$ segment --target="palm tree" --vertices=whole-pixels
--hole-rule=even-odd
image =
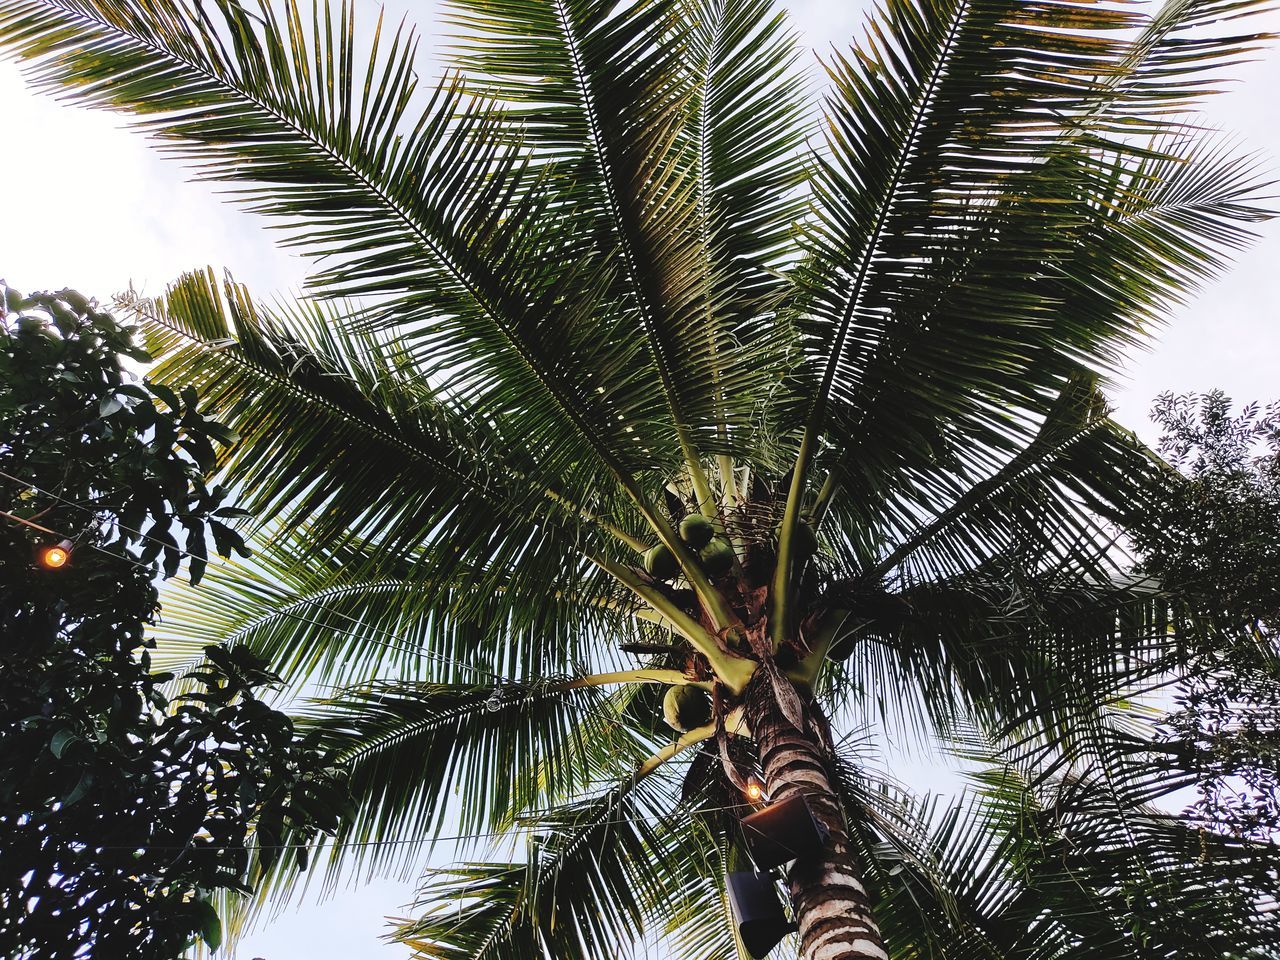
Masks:
[[[253,555],[168,598],[161,652],[177,663],[217,638],[253,646],[300,687],[333,688],[304,714],[351,775],[353,815],[326,852],[329,870],[412,868],[440,833],[523,837],[528,858],[464,864],[425,878],[420,913],[395,934],[425,958],[605,957],[641,937],[666,937],[675,956],[734,957],[742,949],[724,878],[752,871],[742,817],[766,803],[812,834],[783,877],[805,960],[894,957],[1214,957],[1275,947],[1266,849],[1163,810],[1156,801],[1195,780],[1191,759],[1159,742],[1145,701],[1220,625],[1170,630],[1179,595],[1132,572],[1122,530],[1175,477],[1107,412],[1099,380],[1249,233],[1259,184],[1253,166],[1181,119],[1259,39],[1235,28],[1254,0],[1171,0],[1157,11],[1074,0],[883,0],[853,50],[830,55],[819,109],[784,16],[764,0],[454,0],[455,71],[421,96],[412,34],[402,26],[358,29],[352,7],[243,6],[230,0],[0,0],[0,38],[39,88],[136,117],[140,129],[254,210],[279,218],[287,239],[319,262],[307,300],[269,305],[207,271],[182,278],[159,300],[134,300],[164,384],[194,384],[242,439],[223,469],[257,514]],[[910,796],[877,751],[888,741],[943,745],[969,769],[971,786],[953,806]],[[264,895],[287,889],[280,830],[262,823],[255,876]]]

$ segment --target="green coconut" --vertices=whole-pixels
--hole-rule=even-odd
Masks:
[[[643,556],[643,567],[653,577],[660,580],[668,580],[673,578],[678,574],[680,569],[678,561],[672,552],[663,544],[657,544],[646,551]]]
[[[818,537],[813,527],[807,522],[802,521],[796,524],[792,551],[798,560],[807,560],[817,553],[819,546]]]
[[[727,574],[732,568],[735,561],[735,554],[732,547],[726,540],[717,537],[712,540],[698,553],[702,564],[709,575],[717,577]]]
[[[683,732],[706,725],[711,719],[711,704],[707,693],[701,688],[691,685],[676,685],[668,688],[663,701],[663,714],[665,722],[676,731]]]
[[[679,535],[689,546],[696,550],[700,549],[708,544],[715,535],[715,529],[711,521],[701,514],[696,513],[685,516],[679,523]]]

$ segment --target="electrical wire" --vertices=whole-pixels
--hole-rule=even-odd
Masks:
[[[342,847],[354,847],[392,846],[513,837],[535,834],[546,829],[535,824],[524,826],[517,825],[507,830],[451,835],[425,835],[417,837],[343,842]],[[154,844],[119,845],[86,843],[85,848],[96,851],[113,850],[146,850],[161,851],[195,849],[207,851],[212,850],[237,850],[251,846],[258,849],[297,849],[315,847],[322,849],[326,846],[336,845],[336,841],[322,842],[316,845],[301,843],[222,845],[201,845],[197,847],[191,843],[170,845]],[[595,821],[590,825],[597,826],[654,822],[664,818],[658,815],[626,817]],[[742,803],[700,808],[692,812],[703,814],[722,812],[738,812],[745,808],[754,809],[750,803]]]
[[[447,663],[472,673],[483,675],[491,679],[510,684],[518,682],[488,670],[437,654],[422,650],[398,635],[384,629],[365,623],[357,618],[329,608],[309,597],[299,596],[293,602],[303,602],[322,609],[328,614],[347,620],[365,629],[370,630],[391,638],[395,643],[368,638],[346,631],[339,631],[324,623],[282,610],[276,610],[275,613],[340,633],[345,636],[368,640],[386,648]],[[61,496],[36,484],[0,470],[0,477],[25,486],[64,505],[69,506],[93,515],[98,514],[94,509]],[[189,558],[193,556],[189,551],[183,550],[141,531],[117,523],[120,529],[170,550],[176,549],[180,556]],[[109,556],[131,563],[140,569],[151,569],[148,565],[125,554],[108,550],[90,542],[90,547]],[[45,532],[51,535],[65,536],[46,528]]]
[[[348,621],[365,630],[372,630],[397,642],[393,643],[348,630],[341,630],[321,621],[290,611],[278,608],[272,613],[353,639],[378,645],[391,650],[440,662],[486,678],[494,684],[494,696],[501,694],[503,686],[519,687],[523,682],[447,657],[424,650],[394,633],[366,623],[348,614],[332,609],[309,597],[299,596],[294,600],[309,604],[325,613]],[[0,470],[0,476],[35,491],[60,503],[96,516],[97,512],[92,508],[71,500],[29,481]],[[91,542],[87,546],[99,552],[149,572],[152,568],[138,559],[102,547]],[[585,715],[597,717],[615,724],[621,723],[618,716],[604,713],[568,699],[565,704]],[[139,537],[168,549],[175,549],[173,546],[138,530],[119,524],[120,528]],[[51,535],[72,539],[68,536],[48,528],[42,528]],[[190,558],[194,555],[177,547],[178,555]]]

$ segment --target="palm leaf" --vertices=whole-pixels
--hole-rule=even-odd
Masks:
[[[1256,900],[1265,851],[1228,837],[1209,834],[1145,803],[1143,785],[1150,775],[1135,766],[1127,770],[1138,795],[1088,777],[1032,784],[1006,768],[993,768],[979,776],[977,791],[948,806],[929,798],[916,799],[894,788],[846,777],[844,794],[869,863],[868,879],[880,898],[878,911],[897,956],[938,956],[1011,960],[1064,960],[1087,957],[1133,958],[1214,957],[1250,951],[1255,942],[1233,942],[1235,924],[1243,919],[1265,944],[1269,925]]]
[[[1184,143],[1167,143],[1158,154],[1129,163],[1120,157],[1087,161],[1096,184],[1073,200],[1064,196],[1054,216],[1076,217],[1053,224],[1055,246],[1074,235],[1067,249],[1050,250],[1014,222],[988,234],[981,254],[964,256],[963,273],[930,300],[921,315],[899,308],[893,324],[898,346],[879,350],[861,374],[860,392],[865,397],[857,429],[826,464],[832,472],[819,499],[819,511],[842,485],[863,526],[881,522],[876,510],[895,509],[902,498],[919,498],[938,474],[963,471],[960,486],[970,487],[990,469],[986,463],[1023,457],[1018,450],[1032,441],[1034,425],[1050,413],[1053,395],[1085,364],[1094,369],[1115,368],[1125,347],[1133,347],[1164,311],[1222,266],[1222,255],[1247,240],[1261,182],[1254,165],[1208,144],[1192,150]],[[1045,166],[1066,185],[1076,177],[1061,162]],[[1008,346],[1012,365],[983,352]],[[986,331],[969,324],[973,312],[991,325]],[[952,369],[961,357],[971,370]],[[1018,318],[1019,302],[1032,312]]]
[[[368,562],[352,552],[326,570],[311,556],[309,531],[304,528],[291,537],[278,533],[257,541],[252,559],[213,564],[198,588],[179,582],[166,590],[161,621],[152,631],[154,668],[180,675],[204,662],[204,648],[210,644],[245,645],[269,662],[294,690],[316,680],[342,685],[391,676],[407,679],[448,678],[458,682],[484,681],[491,677],[526,677],[565,670],[590,652],[590,625],[623,616],[601,608],[581,621],[573,601],[515,606],[505,594],[477,590],[463,571],[453,584],[438,584],[409,561],[397,569]],[[429,554],[422,561],[428,569],[434,565]]]
[[[622,718],[595,690],[574,688],[566,678],[524,683],[470,681],[465,684],[382,682],[339,690],[305,710],[298,721],[302,730],[319,732],[321,745],[335,753],[337,763],[348,771],[357,812],[334,842],[334,863],[353,840],[356,860],[377,868],[397,853],[391,848],[358,846],[371,839],[426,837],[455,821],[461,833],[480,833],[509,827],[517,815],[582,791],[604,770],[634,767],[648,752],[621,728]]]
[[[526,863],[479,863],[427,875],[421,907],[429,910],[421,919],[403,924],[393,937],[416,949],[415,956],[461,960],[519,960],[544,953],[567,960],[590,958],[638,939],[644,917],[641,904],[664,899],[666,866],[677,863],[672,837],[678,837],[662,796],[644,782],[620,785],[596,797],[542,815],[530,824],[540,831],[530,841]]]
[[[505,682],[378,681],[336,691],[302,709],[296,724],[315,738],[349,786],[349,810],[337,835],[302,844],[286,829],[263,823],[247,873],[255,896],[227,898],[223,908],[237,930],[247,930],[266,908],[276,909],[305,892],[293,873],[294,860],[322,867],[324,893],[331,893],[343,879],[361,875],[417,876],[436,848],[447,843],[456,850],[485,839],[523,830],[514,819],[592,790],[601,779],[616,778],[618,768],[634,769],[645,752],[627,726],[622,699],[611,703],[592,688],[575,687],[568,676],[555,681]]]
[[[716,71],[741,68],[734,82],[760,83],[788,67],[790,46],[763,4],[697,9],[666,0],[617,5],[598,2],[469,0],[454,4],[454,21],[466,32],[458,63],[502,102],[530,151],[559,160],[564,197],[580,211],[605,260],[619,264],[618,299],[646,346],[696,482],[701,482],[697,450],[724,442],[726,421],[741,421],[771,382],[761,372],[769,341],[741,336],[727,347],[762,284],[770,284],[748,257],[732,263],[716,247],[729,241],[769,252],[771,243],[745,208],[750,175],[786,182],[795,176],[796,131],[786,123],[798,106],[785,101],[750,119],[755,152],[729,157],[728,151],[746,140],[745,113],[720,98],[702,99]],[[741,290],[729,285],[725,269],[751,272],[751,283]],[[703,85],[691,89],[688,65],[697,61]],[[734,186],[723,182],[727,168],[740,178]]]
[[[888,4],[856,57],[837,59],[833,67],[830,151],[820,170],[811,257],[800,277],[812,396],[803,461],[818,454],[816,430],[829,429],[836,449],[818,510],[847,482],[854,504],[892,501],[914,472],[935,469],[941,448],[963,463],[973,449],[1014,452],[1030,436],[1016,419],[1021,408],[1043,416],[1046,401],[1074,367],[1101,368],[1140,333],[1147,306],[1174,297],[1214,268],[1213,251],[1238,244],[1242,221],[1256,220],[1257,177],[1167,140],[1155,152],[1110,135],[1144,106],[1143,133],[1178,129],[1157,107],[1181,105],[1213,88],[1203,76],[1185,82],[1177,76],[1249,47],[1250,37],[1207,35],[1196,49],[1180,40],[1176,14],[1165,15],[1136,45],[1112,39],[1128,13],[1067,5],[1031,12],[1021,6],[964,2],[938,5]],[[1200,167],[1176,177],[1214,183],[1215,197],[1170,214],[1156,244],[1147,245],[1136,222],[1180,192],[1166,182],[1181,167]],[[1156,249],[1163,261],[1155,272],[1143,269]],[[1206,15],[1183,6],[1193,21]]]
[[[365,322],[408,331],[417,361],[425,370],[456,370],[451,387],[461,395],[523,409],[525,434],[546,456],[546,471],[600,471],[630,484],[642,440],[651,458],[673,449],[669,433],[654,428],[657,384],[636,376],[634,344],[605,332],[600,304],[610,284],[610,270],[593,259],[526,255],[573,234],[518,153],[498,137],[491,113],[453,84],[441,85],[417,114],[412,36],[398,32],[387,45],[378,29],[369,49],[357,57],[352,9],[321,7],[314,32],[304,29],[298,7],[289,3],[280,15],[264,3],[252,11],[228,0],[201,7],[178,0],[12,0],[0,8],[0,39],[31,64],[29,74],[42,88],[65,89],[86,104],[141,114],[143,129],[195,164],[202,178],[244,184],[235,193],[251,210],[309,225],[292,229],[291,241],[334,264],[310,282],[324,292],[378,297]]]
[[[501,598],[510,610],[525,600],[551,595],[608,597],[613,591],[595,570],[578,566],[584,545],[611,551],[614,536],[572,506],[574,493],[559,484],[544,487],[517,469],[530,466],[519,445],[501,437],[501,421],[488,430],[436,398],[413,372],[389,361],[360,334],[344,332],[322,306],[279,317],[263,311],[238,285],[219,286],[209,276],[193,275],[176,284],[164,301],[144,305],[152,350],[160,360],[152,375],[160,382],[188,383],[202,389],[208,409],[241,436],[225,471],[253,495],[246,502],[262,524],[308,531],[308,562],[319,564],[355,546],[356,554],[345,558],[348,569],[368,579],[403,578],[419,583],[425,611],[435,590],[460,590],[479,599]],[[507,470],[491,458],[495,448],[508,450]],[[600,612],[588,603],[579,614],[589,624]],[[364,544],[362,530],[377,529],[376,540]],[[592,505],[611,508],[596,495]]]

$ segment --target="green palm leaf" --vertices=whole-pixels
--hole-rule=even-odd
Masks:
[[[320,733],[322,746],[334,751],[339,764],[349,770],[357,812],[334,843],[334,862],[350,840],[357,863],[399,856],[420,857],[420,849],[358,845],[376,837],[426,838],[454,821],[465,834],[481,833],[509,826],[520,812],[574,795],[611,766],[637,766],[648,751],[621,730],[622,717],[591,688],[574,687],[570,678],[521,684],[473,679],[464,685],[423,682],[376,683],[339,690],[301,713],[302,728]]]
[[[749,50],[707,49],[707,31],[720,31],[730,11],[707,10],[716,22],[690,27],[687,7],[666,0],[617,6],[598,2],[476,0],[454,5],[454,18],[467,37],[458,62],[507,105],[506,114],[532,152],[560,161],[563,190],[606,260],[619,265],[618,304],[642,337],[668,402],[668,422],[674,423],[702,500],[709,494],[696,451],[723,439],[725,421],[740,421],[769,383],[760,370],[765,354],[755,349],[726,349],[725,337],[735,334],[725,316],[754,291],[733,289],[716,278],[725,266],[707,242],[718,229],[713,218],[745,212],[726,208],[710,179],[731,161],[739,174],[752,173],[750,157],[726,160],[721,138],[734,136],[732,115],[714,98],[696,119],[701,89],[688,89],[688,61],[699,56],[704,77],[715,71],[721,58],[761,50],[744,82],[785,66],[789,48],[774,25],[748,43]],[[794,130],[756,125],[765,177],[771,164],[792,178],[782,163],[796,143]],[[758,4],[737,14],[747,22],[728,29],[750,32],[767,12]],[[735,235],[751,224],[731,220]],[[785,110],[768,112],[785,120]],[[751,270],[750,260],[736,268]]]
[[[157,669],[181,674],[204,661],[204,648],[210,644],[245,645],[270,662],[294,689],[316,680],[332,684],[360,683],[390,675],[407,679],[442,678],[474,682],[479,678],[527,676],[566,668],[588,652],[589,641],[582,631],[593,621],[575,618],[575,604],[549,601],[518,620],[510,615],[511,600],[504,594],[477,590],[461,572],[453,585],[436,583],[408,565],[399,570],[373,570],[354,553],[328,572],[300,562],[309,538],[305,528],[297,538],[272,537],[248,560],[215,564],[199,587],[176,586],[166,594],[162,621],[151,634],[157,643],[151,658]],[[602,621],[609,613],[601,608],[596,614]]]
[[[645,429],[656,420],[643,378],[635,378],[634,346],[618,337],[600,337],[598,322],[611,275],[576,257],[531,260],[527,250],[567,231],[516,151],[500,143],[491,114],[454,85],[442,85],[416,115],[412,37],[398,34],[385,49],[376,39],[365,71],[355,70],[355,28],[350,9],[322,14],[313,40],[294,5],[278,16],[265,4],[253,13],[230,1],[199,10],[176,1],[130,3],[23,0],[4,7],[0,38],[33,63],[32,76],[40,86],[66,88],[89,104],[142,114],[143,128],[195,162],[202,178],[245,183],[236,193],[254,211],[309,222],[291,241],[336,263],[311,281],[317,290],[379,297],[366,322],[411,331],[416,360],[426,370],[454,369],[453,387],[465,396],[502,395],[501,403],[524,406],[526,434],[562,469],[568,464],[628,477],[639,446],[623,429]],[[651,455],[670,446],[669,437],[651,429],[644,437]],[[607,375],[603,401],[588,381]],[[469,376],[457,376],[456,365],[465,358]],[[576,351],[558,350],[566,337]]]
[[[644,783],[623,784],[592,799],[551,811],[530,824],[540,831],[530,840],[527,863],[480,863],[428,876],[428,893],[422,905],[436,908],[419,920],[405,923],[394,938],[417,949],[415,956],[471,960],[505,960],[548,954],[565,958],[588,958],[638,939],[644,918],[641,904],[665,899],[667,880],[664,867],[692,849],[679,850],[662,795]]]
[[[436,397],[413,371],[388,360],[364,335],[344,332],[323,306],[277,317],[260,309],[240,286],[221,287],[209,277],[194,274],[176,285],[163,301],[141,307],[153,352],[161,359],[152,376],[160,382],[192,383],[202,388],[211,411],[239,433],[241,442],[225,470],[253,494],[247,502],[262,523],[272,521],[281,529],[306,528],[313,551],[321,544],[331,559],[355,545],[357,552],[343,561],[369,578],[401,577],[418,582],[426,608],[434,590],[467,588],[474,597],[504,597],[509,606],[517,604],[524,589],[533,595],[610,596],[614,588],[600,589],[599,575],[564,565],[589,542],[605,550],[615,539],[586,511],[572,508],[575,494],[559,484],[545,487],[519,470],[531,464],[518,445],[503,439],[500,424],[488,431]],[[512,462],[505,468],[492,462],[490,450],[506,449]],[[351,537],[373,525],[377,540],[365,545]],[[592,505],[608,513],[610,503],[593,494]],[[403,568],[406,557],[416,558],[410,573]]]
[[[1075,203],[1063,203],[1055,216],[1076,217],[1076,223],[1049,224],[1055,245],[1074,234],[1073,249],[1050,250],[1012,225],[986,236],[983,252],[964,261],[965,276],[934,296],[920,322],[897,326],[894,337],[926,336],[930,342],[880,350],[861,376],[868,398],[855,435],[835,459],[816,508],[821,511],[842,485],[862,526],[884,522],[866,503],[904,511],[899,501],[930,493],[936,475],[962,471],[957,487],[967,490],[989,470],[988,461],[1026,459],[1019,449],[1035,443],[1029,426],[1051,414],[1051,397],[1078,372],[1081,359],[1098,369],[1118,365],[1121,347],[1132,346],[1145,328],[1219,266],[1221,255],[1248,239],[1248,224],[1260,215],[1251,200],[1261,183],[1255,165],[1210,146],[1192,150],[1183,144],[1168,144],[1168,152],[1129,163],[1114,157],[1092,172],[1104,180]],[[947,338],[969,336],[968,313],[994,325],[970,344]],[[1003,343],[1019,358],[1012,366],[982,352]],[[1073,174],[1052,162],[1045,173],[1071,184]],[[972,363],[971,372],[933,367],[934,363]],[[1021,298],[1035,314],[1015,316]],[[912,394],[918,398],[905,406],[900,398]]]
[[[1246,955],[1254,944],[1231,940],[1236,921],[1263,922],[1254,928],[1265,943],[1269,924],[1256,897],[1265,887],[1265,852],[1250,844],[1197,830],[1196,826],[1145,804],[1143,783],[1150,775],[1133,765],[1126,773],[1137,794],[1111,779],[1106,787],[1088,776],[1033,784],[1007,769],[994,768],[978,776],[978,790],[950,806],[855,779],[847,781],[847,801],[857,820],[871,869],[869,875],[880,894],[880,915],[897,930],[895,956],[938,956],[1011,960],[1063,960],[1087,957],[1135,958],[1216,957],[1236,951]]]

